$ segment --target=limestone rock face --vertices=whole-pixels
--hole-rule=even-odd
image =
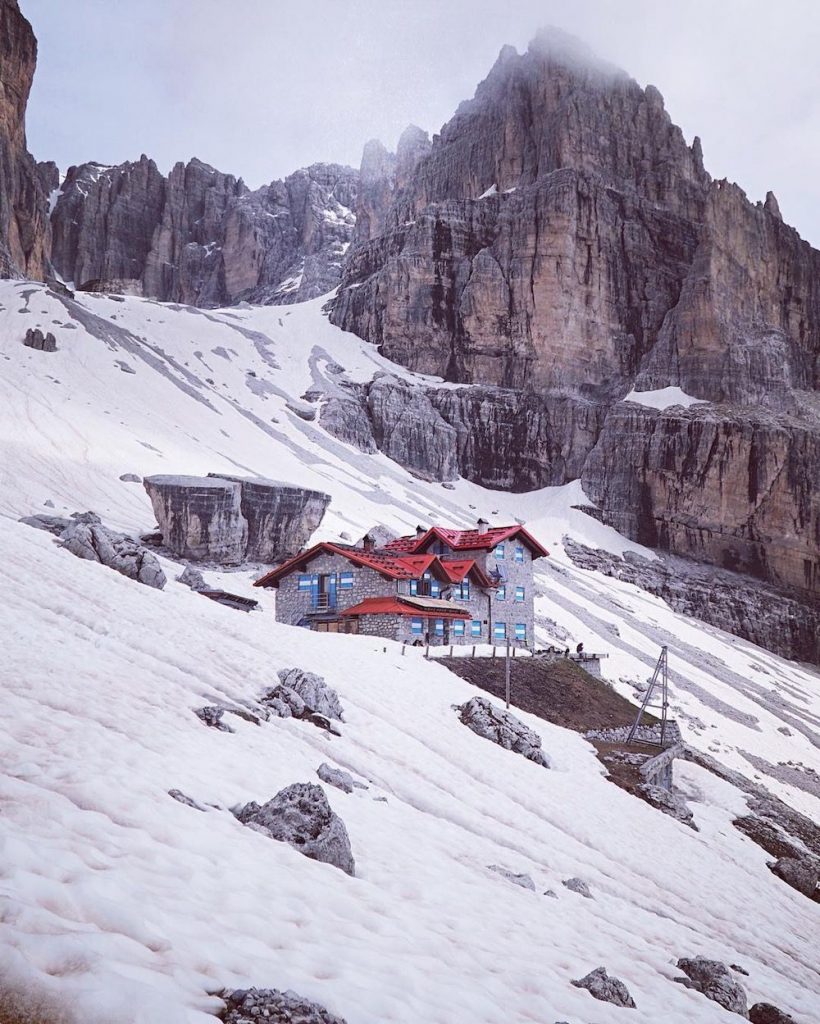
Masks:
[[[317,164],[254,191],[233,176],[218,171],[197,159],[177,164],[166,178],[146,155],[139,160],[110,168],[94,162],[70,168],[53,211],[53,264],[60,274],[81,289],[119,292],[207,307],[242,301],[273,303],[300,301],[326,293],[338,284],[342,260],[353,235],[358,174],[352,169],[332,164]]]
[[[36,64],[37,44],[30,24],[21,13],[16,0],[0,0],[0,277],[27,277],[43,281],[49,272],[50,230],[48,218],[48,185],[53,181],[49,169],[37,164],[27,150],[25,132],[25,112]]]
[[[379,450],[423,478],[448,481],[460,475],[490,488],[521,491],[564,483],[582,473],[585,459],[597,441],[604,414],[602,407],[583,398],[552,392],[542,393],[476,386],[451,389],[415,384],[388,374],[379,374],[369,384],[347,385],[344,395],[332,396],[322,407],[320,423],[330,434],[368,453]]]
[[[422,475],[447,480],[455,471],[488,486],[527,489],[581,478],[605,521],[644,543],[762,577],[816,603],[820,581],[820,499],[814,482],[820,474],[820,255],[783,222],[775,197],[754,205],[737,186],[708,177],[697,138],[690,147],[666,112],[659,92],[600,62],[558,32],[541,33],[522,56],[507,46],[484,82],[405,172],[372,146],[365,160],[372,184],[330,318],[408,368],[469,386],[419,398],[413,421],[391,428],[405,402],[401,387],[381,383],[357,401],[372,425],[374,444]],[[676,386],[711,405],[665,413],[621,402],[627,392]],[[352,439],[368,435],[352,404],[344,414],[327,409],[329,422]],[[515,468],[502,472],[480,453],[483,431],[493,438],[486,449],[516,451]],[[462,440],[457,421],[468,408],[472,439]]]
[[[796,890],[809,897],[813,897],[820,881],[817,865],[808,859],[801,859],[794,857],[780,857],[772,867],[773,872]]]
[[[177,557],[193,561],[210,561],[220,564],[235,565],[245,561],[272,562],[299,551],[319,525],[330,500],[326,494],[259,478],[224,477],[215,475],[204,477],[157,475],[144,478],[143,484],[151,500],[164,543]]]
[[[796,414],[756,409],[730,411],[709,406],[678,407],[664,412],[623,402],[609,412],[597,445],[586,461],[581,478],[587,496],[601,508],[604,521],[646,545],[680,553],[733,570],[754,575],[810,595],[820,590],[820,494],[815,483],[820,477],[820,413],[807,401]]]
[[[802,602],[790,592],[741,574],[704,565],[692,559],[666,555],[650,560],[634,552],[626,552],[622,558],[600,549],[594,550],[564,537],[565,550],[575,564],[636,585],[661,597],[676,611],[702,620],[785,657],[814,664],[820,664],[820,606],[811,602]]]

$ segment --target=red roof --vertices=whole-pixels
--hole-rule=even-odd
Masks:
[[[470,619],[470,613],[460,609],[446,609],[426,610],[403,603],[396,597],[376,597],[367,599],[341,612],[340,616],[355,616],[371,614],[392,614],[417,617],[428,617],[448,619]]]
[[[453,550],[489,550],[508,539],[520,538],[529,546],[535,557],[543,557],[548,555],[548,551],[521,525],[488,528],[486,532],[480,533],[477,529],[465,530],[432,527],[420,536],[412,535],[398,538],[385,545],[385,550],[395,552],[419,552],[424,550],[429,542],[438,538]]]
[[[520,525],[505,527],[495,527],[482,534],[475,530],[458,530],[433,527],[421,536],[402,537],[388,543],[382,550],[370,550],[326,542],[319,543],[288,560],[256,581],[255,586],[278,586],[279,581],[297,568],[323,553],[341,555],[355,565],[372,568],[388,578],[397,580],[420,578],[427,570],[452,583],[460,582],[466,575],[472,574],[480,586],[491,587],[491,582],[474,560],[427,554],[424,549],[433,540],[440,539],[453,550],[491,549],[505,540],[519,537],[529,546],[535,557],[547,556],[548,552]]]
[[[256,581],[253,586],[276,586],[282,578],[288,575],[299,566],[307,563],[319,555],[325,553],[340,555],[354,564],[371,568],[392,579],[409,579],[416,578],[426,571],[428,566],[437,560],[435,555],[416,555],[408,557],[401,557],[392,552],[380,551],[367,551],[328,542],[322,542],[296,555]]]

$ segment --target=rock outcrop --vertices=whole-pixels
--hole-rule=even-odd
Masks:
[[[772,866],[771,871],[793,888],[810,898],[814,897],[820,880],[817,864],[807,858],[787,857],[780,857]]]
[[[651,561],[635,552],[627,552],[621,557],[600,549],[592,549],[564,537],[565,550],[575,564],[636,585],[662,598],[675,610],[723,629],[787,658],[820,665],[820,605],[803,601],[798,591],[775,587],[750,576],[701,564],[689,559],[663,554]]]
[[[30,24],[20,12],[17,0],[0,0],[0,277],[26,277],[43,281],[49,272],[50,230],[48,216],[48,196],[55,183],[56,167],[52,164],[38,165],[26,149],[25,112],[36,64],[37,44]]]
[[[296,783],[284,789],[262,806],[252,801],[235,813],[239,821],[277,840],[286,842],[308,858],[335,866],[349,875],[355,875],[355,864],[347,831],[341,819],[332,811],[322,787],[307,783]]]
[[[327,494],[259,478],[246,478],[211,475],[204,477],[157,475],[144,478],[143,484],[151,500],[164,544],[175,556],[189,560],[234,565],[248,561],[269,563],[288,556],[301,549],[319,525],[330,500]]]
[[[332,687],[328,686],[323,677],[300,668],[279,670],[280,687],[297,694],[308,711],[338,721],[343,721],[343,708],[337,693]]]
[[[490,740],[508,750],[514,751],[541,766],[550,768],[549,761],[541,748],[541,738],[532,730],[510,713],[500,708],[484,697],[474,697],[458,708],[461,722],[478,735]]]
[[[598,967],[583,978],[570,982],[573,986],[586,989],[595,999],[608,1002],[620,1007],[635,1008],[635,1003],[626,986],[620,979],[608,975],[605,967]]]
[[[28,328],[23,342],[24,346],[35,350],[52,353],[57,351],[57,347],[56,340],[52,331],[45,334],[38,328]]]
[[[257,1024],[261,1019],[271,1024],[346,1024],[345,1020],[328,1012],[325,1008],[290,991],[283,992],[275,989],[261,989],[254,988],[247,990],[238,990],[221,993],[227,1007],[220,1017],[225,1024]]]
[[[327,428],[385,450],[423,476],[449,480],[456,472],[485,485],[526,489],[580,478],[605,521],[646,544],[754,575],[794,591],[804,605],[816,602],[820,579],[820,503],[813,483],[820,475],[820,255],[783,222],[774,196],[753,205],[737,186],[708,177],[697,138],[689,147],[652,86],[645,89],[559,33],[540,33],[523,56],[505,47],[490,74],[399,182],[396,161],[369,147],[370,198],[330,317],[406,367],[470,387],[419,394],[412,420],[401,414],[408,404],[402,385],[377,383],[354,397],[359,406],[324,412]],[[707,405],[660,410],[622,401],[627,392],[677,386]],[[525,469],[502,472],[481,451],[514,451]],[[471,452],[458,431],[462,411],[478,409]]]
[[[145,154],[139,160],[112,167],[91,162],[69,169],[53,210],[53,258],[55,268],[79,289],[139,295],[209,308],[237,302],[284,303],[309,299],[330,291],[339,283],[342,261],[353,236],[358,175],[354,170],[334,164],[316,164],[254,191],[232,175],[225,174],[196,159],[176,165],[166,178]]]
[[[762,1002],[758,1002],[751,1007],[749,1011],[749,1019],[752,1024],[797,1024],[791,1016],[772,1004]]]
[[[488,869],[498,874],[510,882],[529,891],[535,892],[535,884],[531,876],[526,873],[516,873],[499,865],[488,865]]]
[[[59,535],[62,546],[75,555],[86,560],[96,561],[131,579],[157,589],[164,589],[166,578],[157,558],[132,538],[115,532],[104,526],[97,514],[90,512],[72,516],[69,524]]]
[[[690,986],[731,1012],[747,1017],[747,998],[744,988],[733,978],[729,969],[721,962],[698,956],[694,958],[682,958],[677,961],[677,965],[687,976]]]

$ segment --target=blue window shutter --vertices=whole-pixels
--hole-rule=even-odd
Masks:
[[[481,620],[472,620],[471,627],[471,635],[474,637],[481,637]]]
[[[414,635],[422,635],[424,631],[423,622],[423,618],[411,618],[411,633]]]
[[[465,632],[465,625],[464,620],[456,620],[453,625],[454,627],[453,631],[455,636],[464,636]]]
[[[526,624],[519,623],[515,625],[515,637],[517,640],[526,641]]]
[[[505,557],[505,548],[504,543],[500,543],[495,547],[494,552],[495,558],[498,560],[503,560]]]
[[[435,634],[438,636],[444,636],[444,619],[439,618],[435,620]]]
[[[525,590],[524,586],[517,586],[515,593],[515,601],[519,603],[524,602],[525,598]]]
[[[430,597],[438,597],[440,594],[440,586],[439,581],[435,579],[431,579],[430,584]]]
[[[494,639],[502,640],[506,639],[506,624],[502,622],[494,622],[493,635]]]
[[[524,561],[524,549],[522,545],[516,545],[514,555],[514,559],[516,562],[523,563]]]
[[[311,587],[311,576],[303,574],[299,576],[298,583],[298,589],[301,591],[310,591]]]
[[[498,601],[502,601],[506,600],[506,585],[500,585],[497,589],[496,594],[496,598]]]
[[[354,586],[354,574],[351,572],[344,572],[340,574],[339,581],[339,585],[341,589],[352,589]]]
[[[409,590],[410,596],[417,596],[418,584],[418,579],[411,579],[409,582]]]

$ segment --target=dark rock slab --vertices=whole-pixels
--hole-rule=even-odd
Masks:
[[[747,997],[744,989],[733,977],[726,965],[721,962],[698,956],[694,958],[682,958],[677,961],[678,968],[682,970],[689,980],[691,985],[707,997],[730,1011],[745,1017],[747,1016]]]

